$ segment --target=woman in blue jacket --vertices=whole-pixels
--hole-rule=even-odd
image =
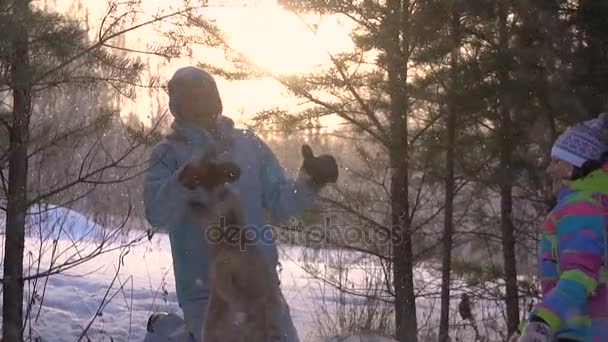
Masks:
[[[174,117],[171,132],[151,151],[150,166],[145,181],[144,195],[145,213],[148,222],[156,229],[168,232],[171,245],[177,296],[187,327],[198,339],[208,298],[207,276],[209,264],[207,245],[199,219],[191,211],[191,204],[196,203],[204,204],[208,195],[196,185],[197,160],[210,155],[218,160],[235,162],[241,169],[241,177],[235,184],[240,194],[246,225],[258,228],[259,243],[270,266],[275,268],[278,263],[278,253],[265,220],[266,210],[274,220],[281,221],[300,214],[313,203],[318,192],[325,184],[337,181],[338,169],[333,157],[317,160],[313,168],[304,163],[300,176],[295,179],[288,178],[273,153],[265,143],[250,131],[235,128],[233,121],[222,115],[222,102],[214,78],[208,73],[196,67],[185,67],[177,70],[168,84],[170,110]],[[287,308],[282,318],[288,342],[299,340]],[[152,318],[148,329],[154,323]]]

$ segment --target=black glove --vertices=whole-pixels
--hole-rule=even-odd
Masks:
[[[335,183],[338,178],[338,167],[335,158],[332,156],[327,154],[315,157],[312,150],[309,145],[303,145],[302,148],[303,164],[301,170],[307,174],[316,186],[321,187],[329,183]]]

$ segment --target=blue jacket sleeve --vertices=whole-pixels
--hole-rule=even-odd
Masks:
[[[264,208],[269,209],[272,219],[279,221],[283,221],[291,217],[303,214],[305,210],[311,206],[316,198],[319,189],[311,185],[312,184],[302,177],[292,178],[288,178],[273,152],[270,149],[264,142],[258,139],[261,152],[261,171],[263,195],[262,199]]]
[[[183,168],[178,166],[172,151],[171,147],[166,144],[160,144],[153,149],[149,161],[148,169],[145,179],[143,201],[144,199],[145,217],[152,227],[159,230],[170,231],[176,229],[183,218],[190,210],[190,202],[206,203],[207,195],[204,191],[198,190],[191,190],[185,187],[178,182],[178,176]]]

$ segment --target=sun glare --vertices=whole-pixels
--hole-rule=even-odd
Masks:
[[[329,62],[328,52],[348,49],[348,30],[340,25],[335,18],[328,17],[322,18],[309,16],[303,19],[279,6],[275,0],[258,1],[255,6],[247,7],[238,10],[232,9],[230,14],[217,18],[217,23],[228,36],[234,48],[248,57],[257,65],[274,73],[285,74],[297,74],[306,72]]]
[[[226,35],[232,48],[246,56],[258,66],[275,74],[300,74],[325,68],[331,64],[328,53],[353,50],[352,41],[348,36],[353,27],[350,21],[333,16],[306,15],[301,18],[278,5],[276,0],[234,0],[235,5],[225,0],[218,1],[223,4],[205,7],[200,13],[215,21],[220,30]],[[222,79],[218,79],[224,102],[226,114],[240,121],[246,120],[252,113],[277,106],[284,108],[298,108],[301,100],[286,96],[283,88],[271,79],[230,82]],[[203,46],[192,45],[193,56],[173,59],[168,61],[156,56],[140,55],[149,66],[151,74],[158,73],[162,82],[166,82],[177,68],[202,61],[207,63],[226,66],[223,51]],[[96,39],[98,26],[107,11],[107,1],[87,0],[35,0],[38,6],[90,20],[91,39]],[[161,93],[158,99],[150,94],[148,89],[137,89],[137,99],[133,101],[126,99],[121,99],[121,109],[123,113],[134,112],[147,123],[150,113],[164,112],[167,108],[165,95]],[[124,43],[130,48],[144,50],[162,40],[156,28],[146,26],[126,35]],[[162,7],[168,13],[177,4],[158,0],[143,0],[142,5],[145,12],[139,20],[147,20]]]

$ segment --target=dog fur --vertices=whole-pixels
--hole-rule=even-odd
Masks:
[[[214,163],[208,162],[198,167],[203,186],[210,194],[207,206],[196,205],[192,208],[207,219],[208,225],[203,228],[208,241],[211,260],[208,280],[210,295],[202,331],[203,342],[253,342],[282,341],[279,320],[281,311],[286,304],[280,290],[277,272],[268,266],[261,251],[250,239],[244,227],[244,221],[238,194],[228,183],[236,181],[240,176],[240,168],[233,163]]]

